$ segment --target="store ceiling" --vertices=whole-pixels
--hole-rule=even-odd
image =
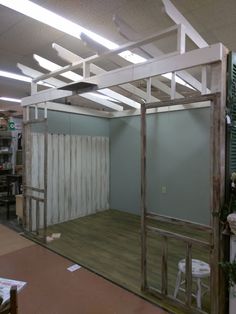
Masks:
[[[115,26],[112,21],[113,14],[117,14],[126,21],[142,36],[154,33],[174,24],[162,10],[162,0],[46,0],[34,0],[34,2],[80,25],[89,29],[118,44],[122,44],[128,41],[119,35]],[[94,52],[83,44],[81,41],[30,18],[5,7],[0,4],[0,70],[22,74],[16,65],[18,61],[23,64],[45,73],[46,71],[39,67],[37,63],[33,58],[33,54],[35,53],[56,63],[62,66],[67,64],[57,56],[55,51],[51,48],[51,44],[54,42],[78,54],[82,57],[91,56]],[[172,0],[172,2],[178,9],[189,21],[209,44],[221,42],[231,50],[236,50],[236,42],[235,38],[236,30],[236,4],[235,0]],[[29,95],[30,89],[29,83],[25,83],[10,79],[0,77],[0,97],[3,96],[21,98]],[[18,108],[21,106],[11,103],[0,101],[0,109],[6,106],[9,108]],[[106,61],[99,65],[108,70],[113,68],[112,62]],[[84,104],[79,96],[78,104]]]

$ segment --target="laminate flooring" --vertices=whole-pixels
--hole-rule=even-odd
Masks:
[[[140,217],[136,215],[115,210],[108,210],[95,214],[52,226],[48,230],[49,233],[61,233],[61,238],[50,243],[46,246],[56,252],[65,256],[113,282],[151,301],[166,306],[163,303],[147,294],[143,294],[140,289],[140,262],[141,258],[140,245]],[[161,285],[161,263],[162,239],[154,234],[148,234],[147,248],[148,256],[148,283],[154,287],[160,289]],[[175,240],[168,240],[168,293],[173,296],[176,279],[178,261],[185,257],[186,244]],[[207,240],[208,234],[193,229],[170,225],[165,223],[158,223],[158,227],[203,240]],[[193,246],[192,257],[209,262],[209,252]],[[209,312],[209,292],[203,298],[203,309]],[[185,296],[180,293],[179,298],[183,301]],[[150,223],[156,226],[156,221]],[[193,298],[193,304],[197,303]],[[168,309],[173,310],[173,308]]]

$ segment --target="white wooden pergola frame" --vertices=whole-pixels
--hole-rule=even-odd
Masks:
[[[114,118],[125,116],[142,115],[142,130],[141,134],[142,144],[142,199],[141,203],[142,217],[142,289],[147,291],[146,266],[146,235],[148,230],[146,225],[145,180],[145,169],[146,165],[145,152],[145,114],[156,113],[168,110],[179,110],[211,106],[213,110],[211,131],[212,147],[211,153],[212,161],[212,179],[211,196],[212,226],[205,226],[207,231],[212,230],[211,243],[203,243],[211,250],[211,266],[212,272],[211,287],[215,288],[211,293],[211,314],[222,313],[222,292],[219,287],[220,277],[219,263],[220,259],[220,243],[219,220],[217,216],[224,201],[225,129],[225,98],[226,64],[227,49],[220,43],[208,46],[206,42],[176,9],[169,0],[163,0],[166,13],[175,21],[176,25],[139,41],[132,42],[110,51],[84,59],[60,46],[54,44],[53,47],[62,59],[67,60],[70,64],[55,71],[45,74],[33,70],[22,65],[18,65],[25,74],[32,76],[31,96],[22,99],[25,126],[38,122],[38,109],[44,109],[44,121],[47,121],[47,109],[101,117]],[[72,96],[77,94],[84,93],[84,84],[93,91],[118,86],[133,93],[140,98],[140,109],[134,108],[126,110],[115,110],[111,111],[97,110],[57,103],[55,100]],[[117,55],[124,51],[138,48],[150,52],[158,49],[151,42],[173,32],[177,33],[177,46],[174,52],[149,59],[145,62],[126,66],[107,72],[97,66],[94,62]],[[192,313],[205,313],[191,306],[191,288],[192,284],[191,269],[191,246],[194,241],[182,238],[187,244],[187,271],[188,277],[186,289],[187,293],[186,304],[181,304],[168,297],[166,279],[167,281],[166,264],[167,252],[165,246],[162,254],[164,278],[162,291],[158,295],[179,306],[183,309],[191,309]],[[201,93],[198,98],[184,98],[176,92],[176,72],[184,80]],[[62,85],[55,77],[61,74],[79,68],[83,68],[83,77],[80,81]],[[166,102],[161,102],[152,95],[151,90],[152,85],[156,86],[170,94],[170,100]],[[59,87],[51,88],[38,92],[36,83],[40,81],[58,84]],[[159,81],[157,77],[167,73],[172,73],[171,88]],[[201,82],[197,80],[188,73],[188,69],[201,66]],[[47,180],[46,152],[47,141],[45,132],[45,171],[44,204],[46,204],[47,190],[46,184]],[[186,35],[200,48],[186,52]],[[138,80],[147,80],[147,88],[145,92],[131,84]],[[169,237],[173,237],[170,232],[161,233],[165,240]],[[34,108],[34,120],[30,119],[29,108]],[[129,29],[125,25],[121,25],[120,31]],[[38,189],[34,187],[25,187],[24,192],[28,189]],[[126,38],[132,35],[132,31],[128,31]],[[48,227],[45,219],[44,231]],[[206,77],[209,72],[211,77]],[[109,102],[104,105],[109,107]]]
[[[215,46],[210,47],[212,51],[208,51],[209,47],[205,41],[182,15],[176,9],[169,0],[163,0],[166,12],[177,25],[137,41],[126,44],[114,50],[83,59],[79,56],[54,43],[53,47],[61,58],[71,63],[70,64],[55,71],[45,74],[20,64],[17,64],[23,73],[33,78],[31,93],[30,97],[23,98],[22,102],[22,106],[29,106],[34,105],[41,106],[47,102],[62,98],[67,98],[76,94],[81,94],[82,91],[61,90],[63,84],[64,89],[71,87],[71,85],[81,82],[87,82],[95,85],[97,90],[107,89],[114,86],[119,86],[123,89],[132,93],[138,97],[150,101],[157,101],[159,100],[151,95],[147,96],[145,92],[131,84],[134,81],[144,79],[152,78],[151,84],[171,96],[171,99],[184,97],[176,91],[175,72],[178,71],[178,76],[203,94],[211,91],[207,87],[206,68],[204,65],[215,62],[219,57]],[[149,54],[152,58],[143,63],[119,68],[115,70],[107,72],[93,63],[97,61],[117,55],[125,51],[138,48]],[[152,43],[156,40],[162,38],[174,32],[177,34],[177,45],[176,50],[169,54],[164,54]],[[114,110],[105,116],[113,117],[122,115],[130,114],[129,110],[124,110],[115,104],[109,101],[101,101],[84,94],[82,96]],[[55,77],[79,68],[83,68],[83,76],[80,80],[71,84],[66,84]],[[124,37],[137,37],[123,21],[115,19],[115,22],[119,24],[119,30]],[[201,83],[197,80],[184,69],[196,66],[202,66],[202,76]],[[191,51],[185,54],[186,40],[187,35],[198,47],[202,48],[207,47],[206,51]],[[172,72],[172,77],[171,88],[159,80],[157,76]],[[51,88],[45,91],[37,92],[37,82],[41,81],[55,85],[57,88]],[[133,106],[127,101],[133,114],[139,114],[139,111],[134,112],[134,108],[138,110],[137,105]],[[62,106],[55,104],[55,110],[65,110]],[[75,112],[80,113],[80,109],[75,106],[75,108],[69,108]],[[96,112],[88,110],[87,114],[97,115]],[[92,40],[89,40],[89,44],[94,46]],[[158,58],[154,55],[162,53]],[[96,44],[97,50],[100,51],[98,44]],[[49,109],[53,109],[52,103]]]

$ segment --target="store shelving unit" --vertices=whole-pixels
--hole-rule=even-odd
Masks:
[[[12,173],[13,166],[12,157],[12,137],[11,132],[7,131],[4,131],[0,130],[0,196],[2,193],[6,193],[7,186],[6,183],[6,175]]]

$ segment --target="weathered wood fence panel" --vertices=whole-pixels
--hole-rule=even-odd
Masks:
[[[50,225],[73,219],[95,213],[109,208],[109,138],[103,137],[82,136],[76,135],[48,134],[48,180],[47,191],[48,195],[47,200],[47,224]],[[31,133],[30,139],[32,150],[31,159],[32,173],[28,183],[31,186],[43,187],[44,181],[44,135],[40,133]],[[36,229],[36,221],[38,221],[39,226],[43,228],[43,208],[41,203],[37,212],[36,201],[32,200],[31,212],[32,216],[32,230]],[[40,193],[34,190],[34,196],[39,197]]]

